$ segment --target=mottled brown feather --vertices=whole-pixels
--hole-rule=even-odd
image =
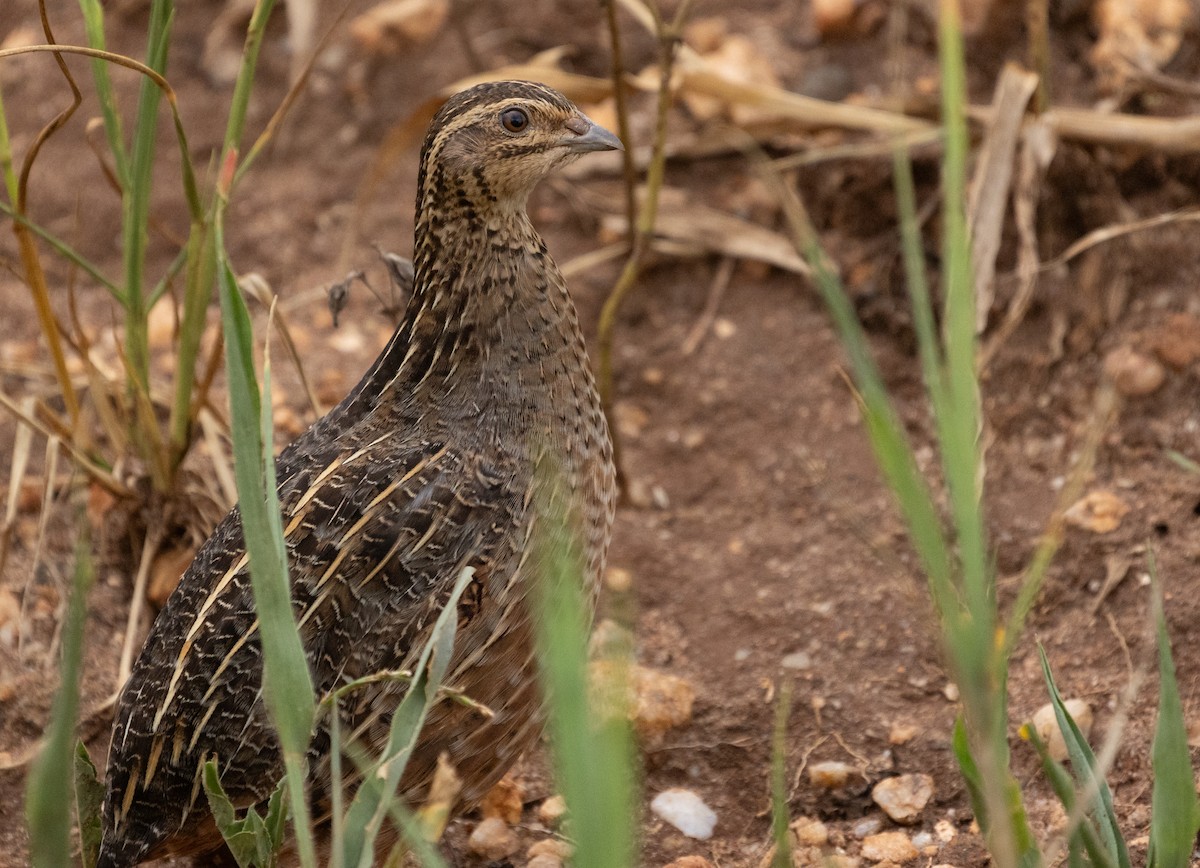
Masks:
[[[611,447],[574,309],[559,272],[525,213],[525,197],[540,178],[582,152],[616,143],[555,91],[523,81],[483,84],[451,98],[430,124],[419,169],[412,298],[391,341],[349,396],[280,454],[276,467],[296,616],[318,695],[375,671],[410,668],[463,566],[475,567],[474,581],[459,608],[460,630],[447,683],[494,710],[493,718],[445,701],[434,707],[400,789],[410,801],[422,797],[440,752],[447,751],[464,781],[463,801],[476,802],[538,735],[541,720],[527,593],[533,570],[529,541],[540,510],[578,518],[590,593],[594,595],[603,566],[615,506]],[[235,507],[201,548],[151,630],[120,700],[108,763],[101,868],[121,868],[167,853],[202,853],[219,845],[198,775],[205,760],[218,757],[224,787],[237,805],[262,802],[282,775],[282,762],[261,695],[261,655],[239,515]],[[394,683],[354,692],[342,706],[341,727],[368,748],[379,747],[405,686]],[[311,797],[319,806],[328,790],[328,723],[321,723],[309,750]],[[560,471],[566,502],[545,504],[543,463]],[[517,106],[531,121],[519,135],[502,128],[499,115]],[[579,130],[594,130],[586,148]]]

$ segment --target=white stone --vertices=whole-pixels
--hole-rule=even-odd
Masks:
[[[702,840],[706,840],[712,836],[717,819],[717,815],[694,791],[678,788],[672,788],[659,793],[652,801],[650,806],[653,813],[689,837]]]
[[[891,819],[899,823],[907,824],[916,822],[933,795],[933,778],[926,774],[906,774],[885,779],[876,785],[872,792],[872,798]]]

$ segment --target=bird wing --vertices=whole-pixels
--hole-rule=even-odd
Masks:
[[[318,694],[323,694],[344,680],[403,666],[442,607],[462,567],[476,566],[478,578],[493,574],[499,548],[511,549],[512,521],[526,504],[513,462],[483,465],[477,457],[435,442],[389,446],[380,438],[280,457],[280,495],[295,614]],[[151,837],[159,841],[193,824],[192,809],[207,817],[200,776],[205,762],[216,755],[230,796],[238,803],[255,803],[268,795],[282,773],[278,747],[261,695],[261,652],[239,513],[235,507],[204,544],[153,627],[135,667],[113,732],[105,829],[129,832],[128,825],[154,826]]]

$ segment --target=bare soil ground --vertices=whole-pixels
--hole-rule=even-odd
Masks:
[[[773,705],[785,679],[795,683],[787,740],[792,813],[826,821],[834,845],[859,853],[855,827],[866,817],[893,828],[869,797],[873,783],[897,773],[929,773],[936,791],[911,835],[948,820],[954,840],[933,839],[920,864],[986,865],[948,742],[955,713],[923,579],[869,452],[836,339],[812,287],[794,275],[740,262],[700,348],[686,357],[680,348],[700,316],[720,259],[656,259],[623,313],[618,341],[617,388],[627,474],[642,495],[620,510],[610,563],[633,576],[639,660],[692,683],[697,697],[693,719],[644,755],[646,796],[678,785],[698,792],[719,816],[711,840],[690,840],[645,811],[643,825],[646,866],[697,853],[722,866],[757,866],[769,849],[768,786]],[[1070,527],[1014,661],[1010,686],[1015,764],[1043,835],[1060,819],[1015,726],[1047,701],[1034,642],[1044,643],[1064,694],[1090,702],[1103,739],[1132,671],[1148,660],[1146,548],[1157,553],[1186,713],[1200,729],[1200,480],[1167,459],[1168,449],[1199,459],[1200,401],[1200,228],[1183,222],[1117,240],[1043,277],[1031,314],[998,353],[985,380],[989,529],[1007,600],[1035,546],[1087,427],[1106,352],[1123,345],[1176,361],[1154,394],[1123,402],[1086,489],[1111,491],[1131,509],[1109,534]],[[343,276],[342,243],[358,186],[390,128],[444,86],[474,71],[461,33],[489,69],[563,43],[575,46],[568,67],[603,77],[609,64],[598,3],[538,2],[479,6],[427,44],[381,60],[351,89],[349,43],[340,36],[275,145],[239,190],[228,220],[231,251],[239,271],[258,271],[280,296],[324,401],[350,388],[386,339],[390,324],[369,294],[356,290],[335,331],[320,288]],[[847,274],[903,419],[932,472],[936,463],[906,309],[888,162],[870,158],[822,163],[801,172],[801,188],[833,255]],[[12,765],[41,733],[55,689],[57,636],[73,543],[69,506],[29,495],[19,515],[0,591],[19,608],[0,625],[0,747]],[[1041,255],[1048,259],[1091,228],[1196,204],[1200,158],[1066,144],[1057,153],[1040,206]],[[818,39],[807,4],[697,2],[695,16],[719,15],[751,39],[793,91],[835,84],[846,93],[877,94],[889,86],[886,14],[837,40]],[[83,139],[97,105],[87,99],[75,118],[48,144],[29,181],[33,216],[113,274],[119,273],[118,207]],[[221,4],[205,0],[178,6],[170,73],[199,165],[220,142],[230,87],[208,80],[200,50]],[[90,710],[112,693],[130,600],[136,542],[106,550],[90,601],[83,706]],[[14,398],[48,393],[52,382],[11,235],[0,235],[0,386]],[[560,264],[599,246],[598,211],[620,212],[620,179],[603,173],[588,180],[548,182],[531,208]],[[1149,743],[1157,697],[1151,676],[1130,707],[1110,779],[1124,827],[1143,853],[1150,803]],[[386,285],[370,241],[404,254],[410,242],[416,150],[408,148],[374,199],[347,263]],[[18,158],[69,95],[47,57],[0,62],[0,79]],[[1052,45],[1056,104],[1089,106],[1099,98],[1085,54],[1093,36],[1086,13],[1056,9]],[[1002,63],[1024,56],[1020,4],[1000,2],[969,50],[973,101],[985,104]],[[727,211],[750,193],[740,159],[672,162],[667,182]],[[249,121],[256,134],[287,90],[286,29],[276,21],[266,43]],[[22,795],[27,764],[0,771],[0,866],[26,863]],[[187,233],[173,146],[165,122],[153,208],[167,234]],[[63,308],[68,281],[77,282],[83,319],[97,337],[114,321],[106,293],[47,255]],[[913,82],[933,73],[932,18],[914,6],[902,52]],[[593,328],[619,265],[610,262],[571,279],[584,323]],[[146,10],[110,11],[111,47],[140,57]],[[285,381],[276,420],[284,441],[313,419],[300,389]],[[859,773],[840,791],[813,788],[803,771],[824,759],[848,762]],[[32,0],[9,0],[0,9],[0,40],[37,21]],[[74,3],[49,4],[62,42],[84,41]],[[1133,100],[1132,111],[1195,112],[1200,99],[1162,96]],[[110,716],[102,711],[81,728],[98,763],[105,757]],[[1195,81],[1200,56],[1192,39],[1167,71]],[[936,164],[917,163],[921,204],[938,195]],[[653,60],[653,43],[638,35],[628,47],[634,71]],[[176,248],[153,237],[150,273],[160,274]],[[546,792],[533,783],[523,841],[538,840],[533,810]],[[451,831],[460,864],[481,864],[461,847],[469,816]],[[0,413],[0,455],[11,453],[15,422]],[[133,77],[116,73],[126,106],[134,102]],[[1000,272],[1014,267],[1013,240],[1006,236]],[[775,228],[779,219],[768,204],[754,219]],[[925,236],[936,267],[936,224]],[[31,473],[43,473],[38,439]]]

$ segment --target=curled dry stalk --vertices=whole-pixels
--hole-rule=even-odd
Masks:
[[[622,304],[637,282],[645,257],[651,245],[658,211],[659,197],[665,173],[667,120],[671,103],[671,78],[682,29],[690,8],[690,0],[682,0],[670,24],[664,21],[656,2],[650,4],[660,51],[660,70],[656,121],[651,160],[647,170],[646,191],[635,225],[630,224],[632,234],[629,254],[624,267],[602,308],[598,329],[598,389],[610,429],[614,447],[614,458],[619,480],[624,480],[620,437],[614,419],[613,368],[612,354],[616,321]],[[632,182],[632,174],[626,173],[627,184]],[[631,159],[627,140],[626,161]]]

